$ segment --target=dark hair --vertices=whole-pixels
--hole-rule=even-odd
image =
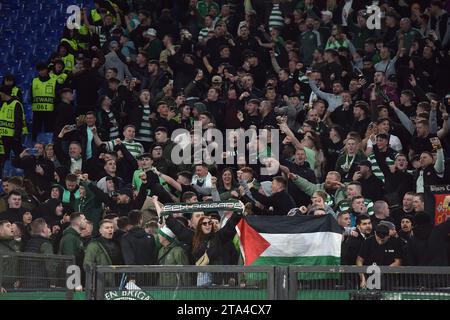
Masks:
[[[364,199],[364,196],[360,195],[361,196],[356,196],[352,197],[351,202],[353,205],[353,202],[359,199]]]
[[[70,214],[70,222],[72,225],[75,221],[81,217],[81,215],[84,215],[84,213],[80,212],[74,212]]]
[[[107,214],[103,217],[105,218],[103,219],[112,220],[119,217],[118,215],[114,213],[109,213],[111,214]]]
[[[8,195],[8,200],[11,196],[15,195],[13,196],[18,196],[22,197],[22,196],[18,191],[15,190],[11,191]]]
[[[443,3],[439,0],[434,0],[431,2],[431,6],[436,6],[440,8],[441,9],[443,9]]]
[[[126,216],[121,216],[123,217],[119,217],[119,219],[117,221],[117,226],[119,229],[123,229],[124,228],[128,225],[130,225],[130,222],[128,217]]]
[[[182,194],[181,199],[182,202],[186,202],[186,200],[190,199],[195,196],[197,195],[193,192],[191,191],[187,191]]]
[[[284,188],[286,188],[287,182],[285,178],[281,176],[277,176],[273,178],[273,181],[275,181],[282,184]]]
[[[10,221],[6,220],[0,220],[0,227],[4,227],[2,226],[8,223],[10,223]]]
[[[362,221],[367,220],[371,220],[369,215],[365,214],[359,214],[356,218],[356,225],[360,225],[362,222]]]
[[[78,178],[77,175],[70,173],[66,176],[65,180],[71,182],[78,182]]]
[[[201,115],[206,115],[204,116],[208,117],[211,121],[212,117],[211,113],[207,111],[202,111],[204,112],[199,113],[199,117]]]
[[[128,213],[128,215],[129,223],[134,226],[136,226],[140,224],[142,219],[142,212],[138,210],[133,210]]]
[[[192,173],[188,171],[180,171],[182,172],[178,172],[177,175],[177,176],[181,176],[186,178],[187,179],[191,180],[192,178]]]
[[[387,141],[389,141],[389,136],[387,134],[381,133],[383,134],[379,134],[375,137],[378,138],[383,139]]]
[[[390,119],[385,117],[382,118],[380,118],[376,120],[376,124],[378,125],[386,121],[388,121],[390,125]]]
[[[209,216],[202,216],[199,220],[196,228],[194,232],[192,243],[192,253],[194,253],[198,248],[203,240],[205,235],[203,232],[202,228],[202,224],[205,219],[211,219],[211,217]],[[211,233],[214,232],[212,228]]]

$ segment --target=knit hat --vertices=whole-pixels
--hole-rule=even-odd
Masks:
[[[176,237],[174,233],[166,226],[164,226],[158,230],[158,234],[160,235],[169,241],[172,242],[174,241]]]
[[[261,181],[261,186],[266,196],[271,196],[272,194],[272,188],[271,190],[272,182],[270,181],[263,181],[262,183]]]
[[[201,102],[196,102],[193,107],[196,108],[199,113],[203,112],[207,110],[206,105]]]
[[[415,217],[413,215],[409,214],[408,214],[404,216],[403,216],[401,220],[406,219],[407,219],[413,224],[411,225],[415,225]]]

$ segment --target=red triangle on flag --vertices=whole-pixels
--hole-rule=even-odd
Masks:
[[[240,234],[240,240],[244,255],[244,259],[245,265],[251,265],[271,244],[265,239],[243,219],[241,219],[237,226]]]

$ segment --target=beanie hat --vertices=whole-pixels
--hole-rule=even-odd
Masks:
[[[166,226],[164,226],[158,230],[158,234],[160,235],[169,241],[172,242],[174,241],[176,237],[174,233]]]
[[[206,105],[201,102],[196,102],[193,107],[196,108],[199,113],[201,113],[207,110]]]
[[[272,188],[271,190],[272,182],[270,181],[263,181],[265,182],[261,182],[261,186],[266,196],[271,196],[272,194]]]

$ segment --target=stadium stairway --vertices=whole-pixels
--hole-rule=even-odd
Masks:
[[[17,85],[21,88],[23,92],[26,119],[29,129],[32,119],[30,89],[32,80],[37,74],[35,67],[36,63],[47,60],[56,49],[62,36],[63,29],[69,15],[65,12],[70,5],[88,6],[92,5],[92,1],[86,0],[29,0],[25,1],[9,0],[1,0],[0,5],[0,78],[11,72],[16,78]],[[21,170],[12,167],[10,161],[6,162],[3,175],[22,175]],[[53,135],[45,133],[38,136],[38,142],[50,143]],[[31,134],[24,137],[23,143],[27,147],[32,147]]]

